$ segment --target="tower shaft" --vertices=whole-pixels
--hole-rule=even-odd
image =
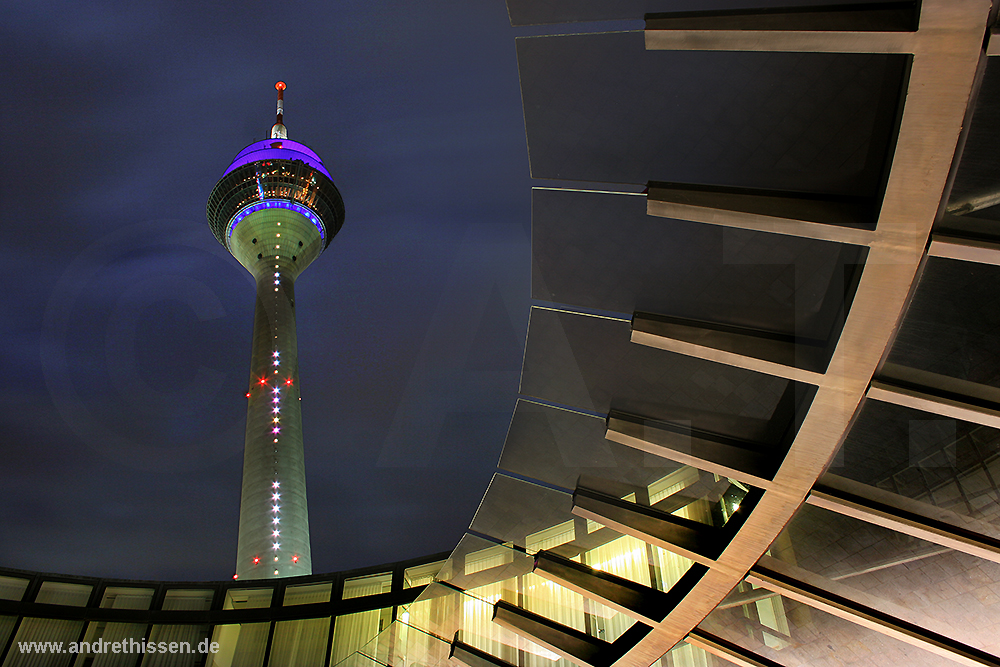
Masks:
[[[311,574],[311,560],[304,461],[294,304],[294,276],[272,264],[275,269],[258,276],[252,347],[241,500],[237,568],[237,577],[255,579]]]

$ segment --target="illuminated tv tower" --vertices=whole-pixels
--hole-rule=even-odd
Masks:
[[[312,574],[296,344],[294,283],[299,274],[323,252],[344,223],[343,199],[318,155],[303,144],[288,140],[283,120],[283,82],[277,82],[277,117],[269,139],[251,144],[238,153],[210,195],[207,207],[208,222],[215,236],[256,279],[256,296],[247,413],[236,578],[262,579]]]

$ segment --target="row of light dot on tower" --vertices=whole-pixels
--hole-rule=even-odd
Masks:
[[[274,553],[273,562],[280,562],[278,552],[281,548],[280,537],[281,533],[280,514],[281,483],[279,478],[278,465],[278,446],[281,429],[280,423],[281,407],[281,386],[276,384],[272,389],[272,417],[269,426],[274,444],[273,457],[273,478],[271,482],[271,505],[268,513],[272,528],[272,544],[271,548]],[[276,341],[272,356],[272,366],[277,367],[273,371],[275,375],[279,374],[281,352]],[[274,275],[274,291],[279,293],[281,280],[280,267],[276,263]],[[269,386],[266,374],[258,381],[261,386]],[[274,318],[274,340],[278,340],[277,318]],[[293,385],[293,379],[290,375],[283,383],[287,386]],[[260,555],[255,555],[252,561],[254,565],[260,564]],[[299,556],[293,554],[291,561],[297,564]],[[275,295],[275,313],[278,306],[278,296]],[[274,569],[274,575],[278,575],[280,570]],[[251,392],[246,393],[247,398],[251,398]],[[276,236],[281,237],[279,232]]]
[[[280,483],[278,471],[278,446],[280,431],[281,387],[276,385],[273,389],[272,406],[272,430],[274,446],[274,465],[270,513],[272,528],[272,548],[275,563],[279,561],[278,552],[281,546],[279,541],[280,537]],[[276,264],[274,273],[275,311],[277,313],[280,276],[279,265]],[[273,353],[273,365],[276,367],[280,366],[280,352],[277,348],[277,341]],[[274,339],[278,339],[277,320],[275,316],[274,320],[275,324]],[[273,574],[278,575],[280,570],[275,569]],[[278,368],[274,368],[274,373],[278,375]]]
[[[281,496],[278,466],[278,445],[281,429],[280,421],[281,405],[281,385],[276,385],[272,390],[272,411],[271,432],[273,436],[274,450],[274,461],[273,479],[271,483],[271,506],[269,511],[272,528],[272,549],[274,562],[279,562],[279,552],[281,548],[280,537],[280,500]],[[275,375],[279,374],[279,369],[281,362],[281,353],[276,342],[272,355],[272,363]],[[281,276],[279,267],[276,263],[274,275],[274,290],[277,294],[280,290]],[[284,381],[285,386],[290,386],[294,383],[290,374]],[[274,339],[278,341],[277,317],[275,319]],[[279,296],[275,294],[275,312],[277,312]],[[299,559],[298,555],[293,555],[290,560],[296,564]],[[273,574],[278,575],[280,570],[275,569]],[[280,232],[275,236],[280,239]],[[280,244],[275,246],[280,249]]]

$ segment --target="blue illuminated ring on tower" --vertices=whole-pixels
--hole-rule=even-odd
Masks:
[[[324,250],[343,225],[345,214],[342,197],[333,182],[314,165],[298,160],[267,159],[240,165],[227,171],[210,195],[206,211],[210,227],[219,242],[228,249],[231,232],[238,217],[245,213],[249,214],[249,208],[269,201],[286,203],[279,206],[304,214],[314,225],[318,219]]]
[[[281,208],[290,210],[301,214],[314,224],[319,231],[322,240],[326,240],[326,233],[324,225],[317,215],[309,208],[288,200],[280,199],[266,199],[246,205],[235,214],[230,224],[226,235],[227,247],[230,239],[237,225],[246,217],[257,211],[274,208]]]

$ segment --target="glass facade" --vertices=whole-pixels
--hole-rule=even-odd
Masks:
[[[286,621],[280,621],[275,624],[273,641],[271,649],[269,664],[278,667],[322,667],[325,662],[330,623],[329,617]]]
[[[101,608],[128,609],[146,610],[150,608],[155,589],[147,588],[107,587],[104,591],[101,603]]]
[[[283,602],[284,606],[291,606],[305,604],[322,603],[329,602],[331,598],[332,582],[325,582],[321,583],[289,586],[285,589],[285,596]]]
[[[0,578],[0,600],[6,600],[19,601],[21,600],[30,580],[16,577],[8,577],[4,576]]]
[[[444,565],[446,561],[439,561],[424,565],[407,568],[404,572],[403,578],[404,582],[404,587],[408,588],[430,584],[434,581],[435,577]]]
[[[17,624],[18,620],[17,616],[0,616],[0,641],[5,647]]]
[[[202,589],[172,589],[167,591],[164,597],[163,609],[168,610],[207,610],[211,608],[214,597],[214,591]]]
[[[383,608],[346,615],[337,617],[334,629],[334,636],[332,664],[338,663],[352,654],[389,626],[392,621],[392,608]]]
[[[270,606],[273,594],[272,588],[245,588],[243,589],[231,589],[227,591],[223,609],[248,609],[265,608]]]
[[[132,667],[135,663],[136,657],[134,653],[116,652],[110,649],[104,650],[104,643],[113,644],[127,642],[132,645],[141,643],[147,632],[148,625],[136,623],[90,622],[87,626],[83,641],[87,646],[80,645],[80,653],[74,664],[81,665],[87,664],[87,659],[92,659],[95,666],[100,665],[110,667]]]
[[[65,582],[47,581],[42,584],[34,601],[38,603],[64,605],[79,607],[86,606],[93,590],[93,586]]]
[[[157,665],[168,667],[259,667],[273,665],[324,667],[347,659],[359,661],[358,651],[401,623],[393,620],[427,588],[446,561],[441,554],[370,571],[291,578],[275,583],[234,581],[179,585],[168,582],[107,581],[29,573],[3,572],[0,577],[1,590],[16,613],[0,615],[0,666],[49,665],[67,667],[129,667]],[[65,657],[43,656],[23,642],[61,642]],[[36,610],[36,601],[60,610],[51,618],[17,613],[25,604]],[[402,642],[378,650],[397,651],[408,642],[416,648],[418,640],[406,640],[405,629]],[[450,645],[436,639],[443,646],[445,661]]]
[[[152,625],[146,645],[156,644],[156,652],[147,651],[142,660],[141,667],[193,667],[204,661],[205,655],[198,652],[199,644],[210,637],[210,627],[206,625]]]
[[[391,589],[392,581],[392,574],[388,572],[381,573],[348,578],[344,583],[342,599],[349,599],[363,596],[379,594],[387,592]]]
[[[83,628],[83,621],[32,617],[25,617],[20,619],[13,641],[8,640],[8,645],[18,647],[20,643],[39,642],[56,642],[68,645],[71,642],[76,641]],[[37,660],[39,656],[25,654],[16,649],[13,653],[9,652],[4,664],[5,667],[12,667],[18,664],[29,664]]]
[[[256,623],[230,624],[216,626],[213,633],[212,641],[220,646],[220,652],[209,656],[208,667],[259,667],[263,665],[270,623]]]

